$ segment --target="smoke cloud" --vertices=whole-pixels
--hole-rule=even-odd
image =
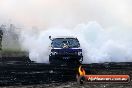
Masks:
[[[0,0],[0,18],[3,22],[2,18],[9,19],[10,19],[18,21],[27,26],[36,26],[41,27],[41,26],[47,29],[50,27],[57,26],[61,26],[67,28],[73,28],[77,25],[83,23],[87,23],[90,21],[96,21],[102,26],[106,28],[113,26],[130,27],[132,27],[131,25],[132,23],[132,4],[131,6],[132,1],[130,0],[112,0],[108,1],[104,0],[71,0],[47,0],[23,0]]]
[[[52,28],[49,29],[45,31],[42,31],[36,34],[36,31],[31,30],[27,31],[23,31],[22,29],[22,31],[20,35],[21,35],[20,38],[20,40],[22,47],[23,48],[28,51],[29,51],[29,56],[32,61],[35,61],[41,63],[48,63],[49,61],[50,48],[51,40],[49,38],[50,34],[52,37],[59,36],[73,36],[74,34],[70,31],[66,29],[62,29],[56,28],[58,29]]]
[[[29,55],[31,59],[32,60],[40,63],[41,62],[48,63],[48,57],[49,51],[48,53],[50,42],[48,38],[49,35],[54,36],[72,36],[76,36],[79,40],[81,44],[81,48],[83,49],[84,58],[84,62],[86,63],[107,62],[121,62],[132,61],[131,50],[132,52],[131,44],[132,46],[132,35],[131,37],[132,29],[132,4],[131,6],[132,1],[130,0],[95,0],[40,0],[6,0],[0,0],[0,24],[4,24],[8,22],[8,19],[12,19],[9,21],[16,24],[21,24],[25,26],[19,32],[19,39],[21,46],[22,49],[29,51]],[[30,27],[34,26],[34,28],[33,29]],[[38,29],[35,28],[38,27]]]
[[[59,36],[74,36],[78,38],[80,42],[81,46],[80,48],[84,49],[83,50],[84,59],[83,63],[93,63],[112,62],[128,62],[132,61],[132,56],[131,54],[132,50],[131,46],[132,44],[130,36],[131,36],[131,32],[122,31],[118,31],[119,28],[115,28],[118,30],[114,30],[114,28],[108,29],[107,30],[102,28],[101,25],[96,22],[90,22],[87,24],[80,24],[76,26],[73,30],[58,28],[50,28],[45,31],[40,31],[42,32],[37,33],[34,31],[33,33],[33,30],[22,32],[21,36],[21,40],[22,46],[23,47],[28,50],[30,54],[29,55],[31,59],[32,60],[41,63],[48,63],[48,56],[50,52],[50,47],[49,47],[51,42],[48,37],[50,34],[52,37]]]

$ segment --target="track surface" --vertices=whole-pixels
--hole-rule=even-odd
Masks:
[[[67,66],[53,65],[37,63],[31,63],[33,62],[28,63],[22,62],[9,61],[7,62],[1,62],[0,65],[0,86],[4,86],[21,85],[26,85],[45,84],[47,85],[51,83],[56,85],[58,83],[62,84],[69,83],[71,83],[67,85],[72,85],[74,88],[76,84],[76,76],[78,68],[78,66]],[[91,64],[84,64],[81,66],[85,69],[87,74],[129,74],[131,78],[132,76],[132,63],[103,63],[101,64],[95,63]],[[130,81],[130,87],[132,83]]]
[[[65,82],[71,80],[75,80],[75,76],[76,72],[74,68],[73,70],[74,67],[60,66],[45,64],[31,63],[3,63],[5,64],[0,64],[0,84],[1,86],[6,85],[14,85],[29,84],[27,85],[32,84],[40,84],[44,83],[59,82]]]

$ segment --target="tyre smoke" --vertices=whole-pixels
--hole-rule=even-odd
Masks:
[[[30,59],[39,63],[48,63],[48,59],[49,51],[50,40],[48,38],[49,35],[54,36],[70,36],[70,35],[74,36],[78,38],[81,44],[81,48],[83,49],[84,58],[84,62],[86,63],[90,63],[113,62],[128,62],[132,61],[132,57],[131,53],[132,49],[131,47],[132,43],[132,35],[131,37],[132,29],[132,4],[131,6],[132,1],[130,0],[74,0],[20,0],[0,0],[0,24],[4,24],[11,23],[19,25],[23,27],[23,25],[25,26],[18,34],[20,35],[19,40],[20,40],[21,48],[28,51],[29,53]],[[19,49],[19,44],[17,44],[12,40],[13,38],[9,36],[11,38],[7,38],[6,32],[4,36],[5,36],[3,45],[8,48],[13,48],[14,50],[14,46]],[[33,27],[31,26],[42,27],[44,28],[38,28],[38,30],[30,28],[24,28],[27,27]],[[97,21],[95,22],[89,22],[91,21]],[[17,32],[18,31],[19,31],[19,26],[18,28]],[[62,28],[57,28],[59,27],[64,27]],[[16,41],[18,40],[13,39]]]
[[[48,63],[49,59],[48,56],[50,52],[50,45],[51,41],[49,39],[50,34],[52,37],[57,36],[73,36],[78,38],[80,42],[81,46],[82,50],[83,48],[83,53],[84,59],[83,63],[94,63],[113,62],[128,62],[132,61],[132,57],[131,52],[132,51],[131,44],[132,46],[131,37],[131,32],[129,31],[119,31],[119,28],[115,28],[104,29],[96,22],[90,22],[87,24],[81,24],[76,26],[73,30],[69,29],[59,28],[50,28],[45,31],[42,31],[42,30],[37,33],[38,32],[31,30],[33,29],[26,31],[28,30],[24,31],[24,30],[21,32],[20,41],[22,45],[22,48],[26,49],[29,53],[29,56],[32,61],[35,61],[39,63]]]

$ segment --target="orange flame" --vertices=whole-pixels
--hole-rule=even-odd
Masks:
[[[82,76],[86,75],[85,74],[85,71],[80,64],[78,71],[79,71],[79,75]]]

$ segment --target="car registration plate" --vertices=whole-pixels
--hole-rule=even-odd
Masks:
[[[68,57],[63,57],[63,59],[67,60],[68,59],[70,58]]]

